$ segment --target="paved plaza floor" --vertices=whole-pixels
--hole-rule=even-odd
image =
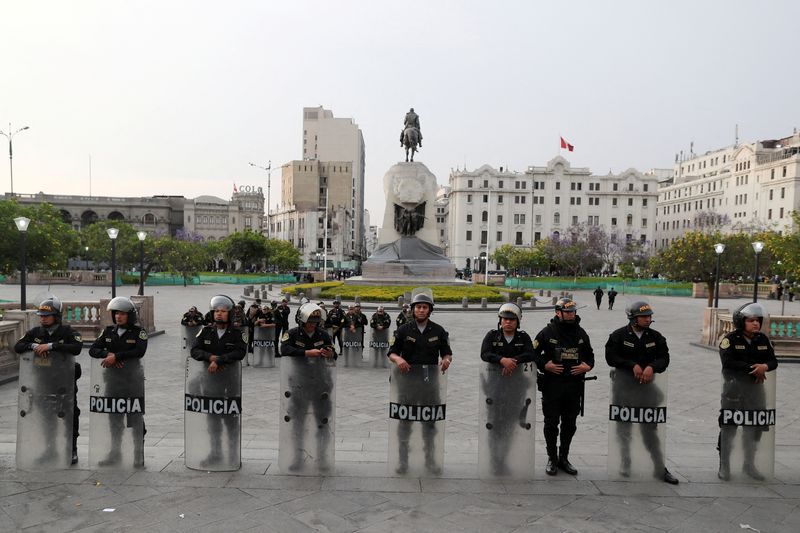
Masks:
[[[494,311],[466,313],[440,307],[432,318],[449,330],[455,357],[449,373],[444,475],[430,479],[405,478],[387,474],[388,422],[388,383],[385,369],[338,369],[336,417],[336,470],[327,477],[289,477],[278,470],[279,370],[245,368],[243,382],[242,470],[231,474],[190,471],[183,466],[183,409],[184,364],[180,355],[180,315],[192,304],[204,309],[211,295],[224,292],[239,300],[241,286],[206,285],[197,287],[147,288],[155,297],[156,324],[166,333],[151,339],[146,357],[147,395],[146,469],[139,471],[96,471],[87,468],[88,416],[81,417],[80,463],[69,470],[45,473],[18,471],[15,467],[17,383],[0,385],[0,531],[226,531],[425,532],[458,530],[463,532],[612,531],[788,531],[800,531],[800,409],[800,365],[787,363],[777,369],[776,478],[755,484],[723,483],[718,480],[716,447],[721,365],[717,353],[690,344],[700,339],[704,299],[648,297],[656,312],[654,327],[665,335],[670,346],[667,452],[668,467],[682,483],[609,481],[606,471],[609,382],[603,347],[610,331],[625,324],[626,296],[619,295],[614,311],[596,309],[590,292],[576,292],[582,322],[596,351],[598,381],[587,383],[586,416],[579,420],[571,456],[579,476],[545,476],[541,411],[537,400],[536,480],[528,482],[488,482],[477,479],[479,342],[498,323]],[[53,292],[64,300],[98,299],[108,294],[106,288],[54,287]],[[525,310],[522,327],[533,335],[551,318],[552,311]],[[88,406],[88,371],[79,383],[79,405]],[[2,285],[0,299],[17,298],[19,287]],[[787,303],[787,313],[800,314],[800,302]],[[47,288],[29,287],[31,302]],[[778,313],[781,302],[765,302],[770,312]],[[746,300],[726,300],[720,304],[733,308]],[[131,295],[135,287],[122,287],[118,294]],[[89,360],[85,349],[79,360]]]

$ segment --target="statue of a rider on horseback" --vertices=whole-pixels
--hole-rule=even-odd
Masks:
[[[406,152],[406,162],[409,162],[409,151],[411,152],[410,161],[413,161],[414,155],[418,148],[421,148],[422,137],[420,129],[419,116],[415,113],[413,108],[410,108],[409,112],[405,115],[404,128],[401,133],[400,140],[401,146],[405,148]]]

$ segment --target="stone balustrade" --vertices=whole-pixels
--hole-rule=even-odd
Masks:
[[[768,317],[761,330],[769,336],[775,348],[776,355],[780,357],[800,357],[800,316],[775,316]],[[703,333],[701,343],[710,346],[717,347],[723,336],[734,330],[731,311],[727,309],[706,308],[704,315]]]

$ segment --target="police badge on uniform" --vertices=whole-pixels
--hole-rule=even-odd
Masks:
[[[284,342],[289,340],[289,334],[290,333],[286,332],[282,335],[281,340],[281,342]]]
[[[148,338],[147,332],[143,329],[141,329],[139,335],[139,339],[143,340],[147,340]]]
[[[242,332],[242,340],[244,343],[248,343],[248,333],[247,329],[243,329]]]
[[[721,341],[720,346],[721,349],[726,349],[730,347],[730,342],[728,338],[726,337]]]

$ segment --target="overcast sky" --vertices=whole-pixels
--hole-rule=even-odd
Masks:
[[[89,155],[92,159],[93,196],[213,195],[229,199],[233,185],[265,185],[265,173],[247,166],[249,161],[274,167],[302,156],[302,107],[322,105],[340,117],[352,117],[362,129],[366,146],[366,204],[373,224],[381,224],[384,205],[381,176],[404,155],[397,142],[404,114],[412,105],[419,114],[425,141],[419,157],[445,185],[452,167],[475,169],[483,164],[523,171],[528,165],[542,165],[559,153],[559,135],[576,147],[567,159],[598,174],[671,167],[676,153],[694,143],[697,154],[733,143],[736,123],[743,141],[786,136],[800,125],[797,56],[800,1],[574,1],[564,2],[334,1],[26,1],[5,1],[0,18],[0,129],[31,127],[14,138],[14,191],[20,193],[89,194]],[[8,162],[0,155],[2,191],[10,190]],[[279,200],[280,170],[273,172],[272,204]]]

